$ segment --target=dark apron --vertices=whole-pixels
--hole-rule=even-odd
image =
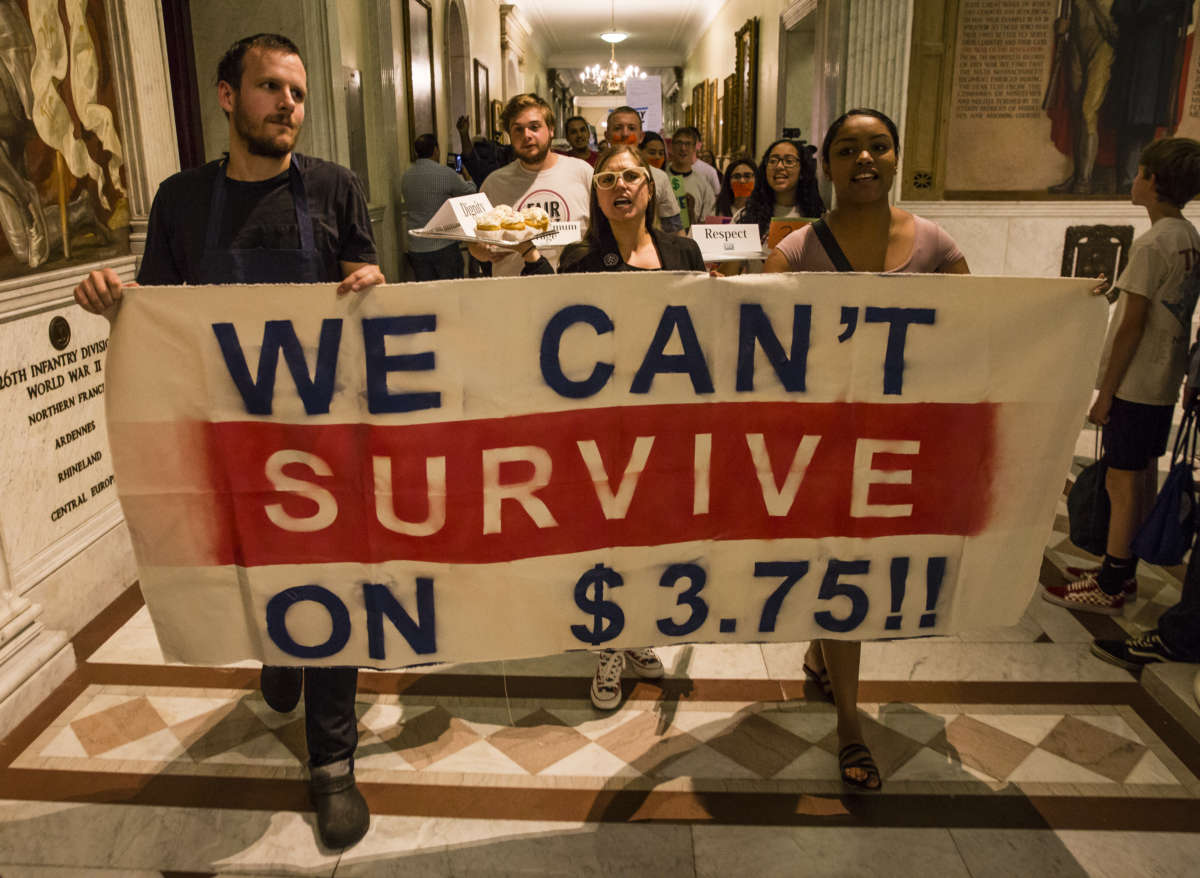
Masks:
[[[203,254],[198,273],[201,284],[266,283],[315,283],[326,282],[324,263],[316,251],[311,219],[303,180],[293,157],[289,169],[289,183],[295,209],[300,241],[300,250],[259,248],[247,249],[220,248],[218,244],[226,203],[226,161],[219,166],[211,197],[209,217]]]
[[[313,283],[326,282],[324,265],[316,250],[304,184],[293,157],[289,170],[289,182],[295,208],[301,246],[299,250],[257,248],[245,250],[218,247],[219,233],[226,203],[225,162],[219,168],[210,203],[210,213],[202,262],[199,270],[200,282],[206,284],[255,283]],[[304,675],[305,723],[310,766],[321,766],[352,758],[357,744],[357,732],[354,711],[357,671],[354,667],[307,667],[302,669]]]

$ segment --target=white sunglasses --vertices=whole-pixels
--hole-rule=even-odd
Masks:
[[[648,176],[644,168],[637,167],[624,169],[620,171],[604,171],[594,174],[593,182],[597,189],[607,190],[613,188],[619,178],[632,187],[642,181]]]

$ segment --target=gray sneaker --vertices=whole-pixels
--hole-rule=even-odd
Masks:
[[[646,679],[661,679],[665,673],[664,666],[651,648],[625,649],[625,657],[627,663],[639,677]]]
[[[621,675],[624,663],[624,654],[610,649],[599,653],[596,670],[590,688],[591,701],[596,708],[602,710],[611,710],[619,705],[621,698]]]

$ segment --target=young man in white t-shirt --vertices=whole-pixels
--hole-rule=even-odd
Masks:
[[[551,222],[583,220],[585,232],[588,220],[592,168],[586,161],[552,152],[550,147],[555,121],[553,109],[535,94],[521,94],[510,99],[501,117],[502,124],[510,139],[516,160],[488,174],[480,190],[493,206],[510,205],[517,210],[532,206],[540,207],[548,214]],[[520,254],[510,249],[471,244],[469,250],[478,261],[492,263],[492,276],[518,276],[525,262],[536,262],[540,255],[533,245]],[[560,251],[554,250],[544,254],[555,268]]]
[[[1115,283],[1120,295],[1116,314],[1110,325],[1097,383],[1098,394],[1087,418],[1102,427],[1111,513],[1106,551],[1102,566],[1067,585],[1047,588],[1043,596],[1050,602],[1080,610],[1120,616],[1126,600],[1136,598],[1136,563],[1131,550],[1132,539],[1151,510],[1157,489],[1157,459],[1165,453],[1174,407],[1186,369],[1191,319],[1200,289],[1200,234],[1180,213],[1185,204],[1200,192],[1200,142],[1187,138],[1164,138],[1149,145],[1142,153],[1139,172],[1132,189],[1132,203],[1146,208],[1152,228],[1133,242],[1127,266]]]
[[[692,224],[701,223],[713,213],[717,193],[703,174],[694,169],[699,138],[699,131],[690,125],[676,130],[672,138],[667,166],[673,189],[680,202],[684,229],[688,230]],[[684,211],[683,207],[686,202],[688,210]]]

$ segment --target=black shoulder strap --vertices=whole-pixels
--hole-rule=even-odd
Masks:
[[[814,232],[817,236],[834,266],[838,272],[850,272],[854,270],[825,221],[822,217],[811,224]]]

